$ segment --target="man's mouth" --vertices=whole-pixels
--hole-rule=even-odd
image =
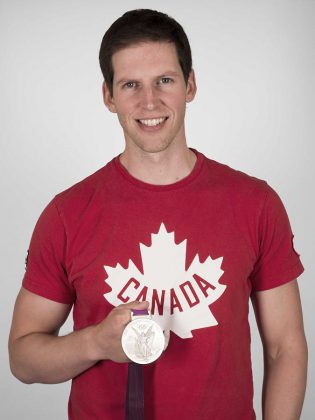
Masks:
[[[163,118],[147,119],[142,119],[136,120],[140,123],[148,127],[154,127],[159,125],[163,123],[169,117],[161,117]]]

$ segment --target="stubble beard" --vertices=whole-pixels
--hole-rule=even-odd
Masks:
[[[144,152],[149,153],[157,153],[161,152],[165,150],[170,146],[173,141],[173,139],[162,138],[157,140],[153,142],[147,141],[142,141],[138,139],[133,140],[134,144]]]
[[[129,133],[125,133],[126,144],[128,148],[128,143],[132,145],[132,148],[137,148],[144,152],[149,153],[157,153],[165,151],[175,140],[175,136],[170,134],[168,135],[154,137],[150,139],[150,135],[147,135],[146,139],[139,135],[133,135]]]

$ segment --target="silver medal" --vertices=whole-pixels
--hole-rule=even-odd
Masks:
[[[153,362],[158,359],[165,347],[165,339],[162,328],[155,322],[151,318],[138,316],[125,327],[122,336],[122,346],[125,353],[129,359],[139,364],[147,364]]]

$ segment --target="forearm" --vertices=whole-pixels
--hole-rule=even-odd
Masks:
[[[65,336],[56,336],[44,333],[31,333],[16,339],[10,346],[10,361],[12,373],[21,381],[27,383],[59,383],[64,382],[76,376],[92,366],[98,361],[95,356],[95,352],[93,348],[93,343],[94,327],[87,327],[87,328],[77,331]]]
[[[90,326],[65,336],[58,336],[48,333],[41,332],[21,333],[17,326],[23,323],[22,311],[17,308],[9,340],[10,363],[12,372],[17,378],[26,383],[61,383],[73,378],[86,370],[101,360],[109,360],[120,363],[130,362],[121,347],[121,337],[124,329],[130,320],[131,309],[148,309],[148,302],[130,302],[130,303],[118,306],[111,311],[103,321],[96,325]],[[56,331],[50,325],[61,325],[61,321],[44,323],[45,329],[40,322],[32,320],[31,327],[33,331]],[[65,315],[53,318],[63,319]]]
[[[307,367],[307,345],[303,336],[298,345],[291,349],[284,352],[280,352],[275,358],[265,356],[265,369],[262,400],[263,420],[297,420],[300,418],[304,397],[306,385]]]

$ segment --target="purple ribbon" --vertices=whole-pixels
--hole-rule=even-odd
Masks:
[[[143,370],[143,366],[134,362],[130,362],[128,366],[128,379],[126,397],[126,420],[144,420],[144,393]]]
[[[131,362],[128,365],[128,376],[125,407],[126,409],[126,420],[144,420],[144,390],[143,369],[143,365]],[[141,315],[147,315],[149,314],[148,310],[144,309],[141,310],[133,309],[132,312],[134,316]]]
[[[133,309],[132,312],[134,316],[141,315],[148,315],[149,313],[147,309],[137,310],[138,309]]]

